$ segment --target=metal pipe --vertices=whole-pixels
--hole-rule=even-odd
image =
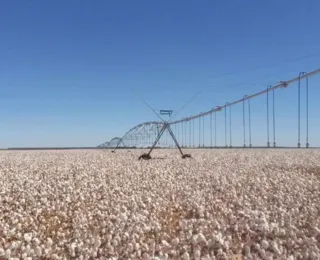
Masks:
[[[209,111],[187,118],[170,122],[170,124],[174,124],[178,123],[182,121],[189,120],[197,118],[201,116],[207,115],[215,111],[220,111],[225,108],[239,103],[243,102],[243,100],[247,100],[267,93],[268,90],[264,90],[255,94],[249,95],[245,98],[240,99],[222,106],[218,106],[217,108],[209,110]],[[298,81],[300,77],[297,77],[287,81],[282,81],[278,84],[270,88],[269,90],[273,90],[281,88],[285,88],[292,84],[293,83]],[[320,69],[318,69],[301,76],[300,79],[304,79],[304,78],[313,76],[319,73],[320,73]]]

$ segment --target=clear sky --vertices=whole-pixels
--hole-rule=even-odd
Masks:
[[[120,136],[133,126],[144,121],[157,120],[156,116],[143,104],[131,89],[136,89],[156,109],[172,109],[176,111],[200,90],[200,95],[179,114],[178,118],[194,114],[259,91],[271,84],[297,76],[300,71],[309,71],[320,68],[320,0],[280,0],[259,1],[255,0],[203,1],[175,0],[149,1],[88,1],[64,0],[46,1],[38,0],[4,1],[0,5],[0,147],[47,146],[95,146],[116,136]],[[277,144],[296,145],[297,119],[297,84],[291,88],[276,93],[277,121]],[[320,126],[318,114],[320,110],[320,75],[310,78],[310,145],[320,145],[319,134]],[[266,144],[265,96],[252,102],[253,144]],[[241,106],[233,108],[235,141],[242,145]],[[223,117],[218,126],[223,129]],[[221,135],[219,139],[223,143],[225,138]],[[305,123],[303,118],[302,138]],[[306,110],[302,103],[302,114]]]

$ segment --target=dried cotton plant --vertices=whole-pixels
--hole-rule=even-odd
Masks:
[[[224,259],[233,254],[241,254],[246,259],[307,259],[316,260],[320,252],[320,151],[314,150],[287,151],[273,150],[196,150],[192,151],[193,159],[182,161],[176,151],[156,151],[155,156],[166,157],[162,160],[138,161],[137,158],[141,151],[106,153],[99,151],[62,151],[0,152],[0,258],[11,259],[135,259],[155,260],[174,259],[194,259],[205,260]]]

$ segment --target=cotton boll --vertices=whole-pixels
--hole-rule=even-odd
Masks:
[[[46,246],[47,248],[51,248],[51,247],[53,243],[52,239],[50,237],[46,239],[48,240],[47,241]]]
[[[268,250],[269,245],[268,241],[264,240],[262,240],[261,245],[262,248],[266,250],[267,248]]]
[[[182,259],[183,260],[190,260],[190,257],[188,252],[184,252],[181,257]]]
[[[211,260],[211,258],[208,254],[202,257],[201,256],[201,260]]]
[[[25,233],[24,236],[24,240],[28,243],[30,243],[32,239],[32,233]]]
[[[319,259],[319,255],[317,253],[313,252],[311,252],[310,255],[310,259],[313,260],[318,260]]]
[[[5,252],[5,254],[4,254],[6,258],[10,258],[11,254],[11,250],[8,248]]]
[[[281,255],[281,251],[279,249],[277,244],[275,243],[277,242],[272,241],[271,246],[271,247],[273,251],[276,255]]]
[[[36,256],[41,257],[42,255],[42,248],[39,246],[38,245],[35,249],[35,252]]]
[[[175,238],[171,241],[171,245],[173,245],[175,247],[179,245],[179,238]]]
[[[5,251],[1,246],[0,248],[0,256],[5,256],[6,252]]]
[[[196,260],[200,260],[201,254],[200,250],[198,248],[196,251],[195,249],[194,255],[194,259]]]

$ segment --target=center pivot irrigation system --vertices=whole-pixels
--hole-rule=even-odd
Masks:
[[[271,147],[269,130],[269,95],[272,94],[273,100],[273,112],[272,116],[273,130],[273,147],[276,148],[275,135],[274,91],[278,89],[285,88],[298,81],[298,138],[297,147],[301,148],[301,130],[300,132],[301,124],[300,120],[301,108],[301,84],[302,80],[305,80],[306,86],[306,148],[310,147],[308,134],[309,128],[308,113],[308,80],[310,77],[320,73],[320,69],[308,73],[304,72],[299,73],[298,77],[285,81],[281,81],[277,84],[273,86],[269,86],[265,89],[257,93],[250,95],[246,95],[241,99],[232,102],[228,102],[221,106],[217,106],[209,111],[178,120],[173,121],[177,114],[189,104],[200,92],[198,93],[190,100],[172,117],[173,111],[171,110],[161,110],[158,114],[147,102],[143,101],[156,115],[161,121],[146,122],[138,125],[132,128],[124,134],[121,138],[117,137],[97,147],[103,148],[114,147],[113,153],[122,144],[124,148],[134,147],[138,144],[152,144],[148,153],[142,154],[138,159],[151,159],[150,154],[156,147],[161,137],[165,135],[165,141],[167,145],[167,137],[168,133],[172,137],[174,145],[177,147],[183,158],[190,158],[191,155],[183,153],[181,147],[186,147],[187,139],[186,140],[187,124],[189,122],[189,147],[195,147],[194,144],[194,123],[196,119],[199,119],[199,148],[200,146],[200,126],[201,118],[203,123],[202,130],[204,131],[204,116],[210,116],[210,128],[211,148],[218,148],[216,144],[216,129],[215,132],[215,146],[213,146],[212,137],[212,115],[223,110],[225,110],[225,146],[227,149],[227,110],[229,107],[230,129],[230,148],[232,147],[231,142],[231,107],[236,104],[243,104],[243,120],[244,142],[243,147],[252,147],[251,140],[250,100],[262,95],[267,95],[267,147]],[[245,102],[248,102],[249,108],[249,112],[248,116],[249,122],[249,145],[246,146],[245,123]],[[186,138],[181,138],[182,146],[179,145],[179,125],[181,125],[181,136]],[[170,120],[166,121],[160,116],[169,116]],[[193,139],[190,136],[193,131]],[[176,133],[178,137],[177,139],[174,133]],[[130,142],[125,144],[123,141]],[[204,146],[204,139],[203,140],[203,148]],[[174,125],[174,131],[172,131]],[[202,136],[204,138],[204,132]],[[193,140],[193,146],[191,144]]]
[[[191,155],[189,154],[184,154],[173,132],[170,126],[170,122],[164,120],[163,125],[160,131],[148,153],[145,153],[140,156],[139,159],[144,159],[148,160],[151,159],[151,153],[159,141],[161,137],[165,132],[166,131],[168,131],[178,149],[183,159],[186,158],[191,158]],[[170,118],[173,112],[172,110],[160,110],[160,115],[168,115]]]

